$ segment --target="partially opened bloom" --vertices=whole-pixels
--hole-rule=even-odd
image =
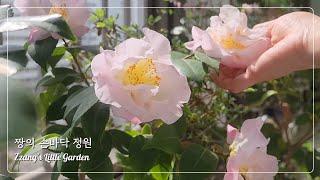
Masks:
[[[228,66],[236,68],[244,68],[256,61],[259,56],[271,46],[270,38],[266,37],[266,31],[261,29],[251,29],[247,27],[247,17],[244,13],[240,12],[237,8],[229,5],[224,5],[226,6],[221,7],[219,16],[212,16],[210,19],[210,26],[206,30],[202,30],[194,25],[192,31],[192,35],[193,41],[188,42],[184,45],[190,50],[195,51],[197,48],[201,47],[204,52],[209,56],[215,58],[220,59],[222,63]]]
[[[106,50],[94,57],[91,65],[93,76],[93,80],[95,83],[95,92],[100,101],[107,104],[112,104],[111,108],[113,115],[136,123],[151,121],[155,119],[160,119],[169,124],[173,123],[182,116],[182,104],[188,102],[191,93],[185,76],[180,73],[173,65],[170,58],[170,53],[171,49],[169,41],[162,35],[145,27],[143,30],[145,36],[141,39],[131,38],[126,40],[115,47],[115,51]]]
[[[74,34],[78,37],[82,36],[88,32],[88,27],[85,25],[89,17],[90,13],[88,9],[86,8],[86,4],[85,0],[14,0],[14,6],[20,11],[21,15],[26,16],[35,16],[53,14],[60,14],[68,24]],[[39,40],[44,39],[50,36],[50,35],[57,39],[61,37],[54,33],[51,34],[40,28],[33,28],[30,33],[29,37],[29,41],[32,42]],[[50,8],[44,8],[48,6]],[[71,8],[75,6],[77,8]]]
[[[254,179],[269,180],[273,178],[278,170],[278,163],[276,157],[269,155],[266,153],[268,141],[260,131],[264,122],[262,118],[258,118],[254,119],[250,119],[245,121],[242,126],[240,131],[228,124],[227,131],[227,141],[230,145],[230,155],[228,159],[227,166],[227,172],[224,178],[226,180],[256,180]],[[249,173],[251,172],[270,172],[268,173]]]
[[[231,155],[234,154],[238,153],[240,151],[245,151],[249,153],[253,152],[256,148],[259,148],[266,147],[269,141],[262,133],[261,131],[260,131],[264,123],[263,118],[259,117],[255,119],[249,119],[243,122],[242,126],[240,130],[240,131],[230,125],[228,125],[227,130],[227,141],[230,145]]]
[[[250,153],[250,154],[244,151],[231,156],[228,158],[227,167],[227,172],[224,177],[224,180],[273,180],[273,178],[276,174],[278,170],[278,165],[277,158],[266,153],[266,148],[263,148],[259,149],[259,148]],[[264,172],[269,172],[267,173],[262,173]],[[250,172],[254,172],[255,173],[250,173]]]

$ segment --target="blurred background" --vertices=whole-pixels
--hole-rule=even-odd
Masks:
[[[313,166],[313,152],[315,156],[315,171],[310,174],[278,174],[276,179],[320,179],[320,119],[320,71],[315,69],[315,103],[314,110],[315,132],[315,151],[312,142],[313,133],[312,129],[313,111],[313,70],[294,73],[281,79],[259,84],[239,94],[231,94],[215,86],[208,77],[206,83],[201,84],[194,82],[190,82],[192,89],[192,99],[186,108],[189,109],[188,116],[188,132],[184,142],[197,142],[213,150],[222,157],[218,170],[225,171],[225,160],[228,150],[224,143],[226,135],[225,129],[226,123],[231,123],[239,127],[245,119],[256,117],[262,115],[268,115],[269,119],[263,130],[264,134],[271,139],[268,148],[268,153],[276,156],[280,161],[280,171],[311,171]],[[241,9],[247,13],[250,27],[258,23],[274,19],[284,14],[295,11],[311,11],[309,7],[314,8],[315,14],[320,15],[320,0],[314,0],[197,0],[160,0],[156,1],[148,0],[88,0],[88,4],[93,15],[88,22],[91,31],[81,38],[81,45],[86,46],[89,52],[83,52],[83,60],[89,64],[91,59],[98,51],[100,45],[105,49],[111,49],[124,39],[131,37],[142,37],[141,28],[147,26],[162,33],[170,39],[173,49],[181,52],[188,53],[182,44],[191,38],[190,30],[193,24],[204,29],[208,26],[210,16],[218,14],[220,8],[194,8],[198,7],[219,7],[225,4],[229,4],[239,7],[284,7],[282,8]],[[6,146],[6,118],[8,113],[9,118],[8,133],[11,140],[17,137],[27,137],[39,135],[44,127],[42,109],[47,106],[45,101],[41,100],[39,92],[35,87],[42,74],[40,67],[25,56],[23,46],[29,35],[28,29],[16,32],[4,33],[0,35],[0,72],[1,76],[0,87],[0,141],[0,170],[1,174],[6,174],[7,157]],[[40,163],[33,165],[22,163],[20,168],[26,171],[50,171],[50,164]],[[42,174],[18,174],[18,179],[49,179],[50,175]],[[14,63],[9,62],[9,67],[6,67],[6,52],[7,44],[12,55],[9,59],[15,59]],[[9,146],[9,165],[12,164],[12,154],[19,151],[13,146]],[[9,74],[8,99],[10,103],[6,106],[6,79],[5,74]],[[67,55],[64,61],[59,61],[59,66],[70,66]],[[1,5],[13,4],[13,1],[0,0]],[[132,133],[139,127],[124,126]],[[216,174],[211,179],[221,179],[223,175]],[[151,7],[149,8],[126,8],[128,7]],[[14,15],[20,14],[14,8]],[[117,161],[116,156],[112,160]],[[100,9],[99,7],[109,7]],[[14,108],[14,112],[9,110]]]

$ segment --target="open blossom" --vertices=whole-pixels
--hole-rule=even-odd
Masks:
[[[255,62],[259,56],[271,46],[270,38],[266,37],[266,31],[260,28],[251,29],[247,27],[247,16],[242,12],[241,12],[235,7],[229,5],[225,5],[220,8],[220,12],[219,16],[212,16],[210,19],[210,26],[206,30],[202,30],[194,25],[192,31],[192,35],[193,41],[188,42],[185,44],[186,48],[194,51],[198,48],[201,47],[204,52],[209,56],[215,58],[220,59],[223,64],[230,67],[239,68],[244,68],[251,64]]]
[[[228,159],[227,166],[227,172],[225,175],[224,180],[253,180],[257,179],[266,180],[272,180],[278,170],[278,163],[276,157],[267,154],[267,147],[268,141],[261,132],[260,129],[262,128],[263,122],[262,118],[258,118],[254,119],[250,119],[245,121],[242,126],[240,131],[228,124],[227,131],[227,141],[230,145],[230,155]],[[271,172],[269,173],[249,173],[251,172]]]
[[[136,123],[147,122],[157,119],[161,119],[168,124],[173,123],[182,116],[182,104],[189,101],[191,91],[188,85],[186,77],[179,72],[173,65],[170,58],[171,47],[169,41],[162,35],[145,27],[143,30],[145,36],[141,39],[131,38],[126,40],[115,47],[115,51],[106,50],[94,57],[91,65],[93,76],[93,80],[95,83],[95,92],[100,101],[107,104],[112,104],[111,108],[113,115]]]
[[[15,0],[14,5],[19,11],[23,16],[35,16],[53,14],[60,14],[68,24],[73,33],[78,37],[82,36],[88,32],[88,27],[85,25],[89,17],[90,13],[87,8],[71,8],[74,7],[86,7],[86,3],[85,0]],[[40,28],[32,28],[29,37],[29,41],[32,42],[39,40],[44,39],[50,36],[50,35],[55,38],[59,40],[60,36],[54,33],[51,34]],[[48,6],[50,8],[44,8]],[[38,8],[31,8],[36,7]]]

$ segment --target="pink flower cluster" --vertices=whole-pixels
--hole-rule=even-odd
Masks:
[[[277,158],[273,156],[267,154],[267,145],[269,141],[260,131],[264,123],[264,117],[259,117],[255,119],[249,119],[244,122],[240,130],[240,131],[228,124],[227,131],[227,141],[230,145],[229,147],[230,151],[230,155],[228,159],[227,166],[227,172],[225,175],[224,180],[257,180],[255,179],[264,180],[272,180],[278,170],[278,165]]]
[[[86,5],[86,0],[15,0],[14,5],[19,11],[23,16],[36,16],[54,14],[60,14],[69,25],[73,33],[78,37],[80,37],[87,33],[89,29],[85,24],[89,17],[90,13]],[[33,42],[44,39],[50,36],[55,37],[53,38],[58,39],[61,37],[55,33],[51,33],[51,34],[40,28],[32,28],[29,37],[29,42]]]
[[[220,8],[220,12],[219,16],[212,16],[210,19],[210,26],[206,30],[202,30],[194,25],[192,31],[192,36],[193,40],[185,44],[186,48],[190,50],[195,51],[200,48],[209,56],[217,59],[221,61],[224,65],[235,68],[245,68],[249,65],[255,62],[259,56],[271,46],[270,38],[266,36],[266,31],[258,28],[251,29],[247,27],[247,15],[241,12],[235,7],[229,5],[225,5]]]

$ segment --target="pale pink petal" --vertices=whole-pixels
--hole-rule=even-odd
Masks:
[[[271,47],[270,39],[266,38],[265,39],[261,39],[257,40],[249,46],[243,50],[238,51],[230,54],[229,56],[225,56],[221,59],[221,63],[222,63],[227,66],[237,68],[245,68],[256,61],[260,56],[261,54]]]
[[[157,95],[151,98],[152,100],[148,109],[151,112],[168,124],[171,124],[178,120],[182,115],[182,104],[189,101],[191,95],[191,91],[188,84],[186,77],[181,74],[174,66],[170,66],[163,64],[157,64],[157,69],[159,69],[159,75],[161,79],[159,87],[159,91]],[[173,92],[172,89],[176,89]]]
[[[256,144],[257,147],[263,147],[267,145],[269,141],[266,137],[262,134],[261,129],[264,123],[265,122],[261,119],[263,118],[258,118],[254,119],[249,119],[244,122],[241,128],[241,132],[243,135],[244,136],[250,138],[250,141],[255,144]]]
[[[124,87],[124,88],[130,92],[130,95],[132,99],[137,106],[142,106],[140,107],[147,108],[144,106],[146,106],[152,97],[156,95],[158,92],[158,87],[156,86],[141,84],[137,85],[128,85]]]
[[[30,7],[50,7],[51,5],[50,0],[15,0],[13,4],[18,10],[22,15],[27,16],[35,16],[48,14],[49,10],[49,8],[27,8]]]
[[[224,24],[223,23],[220,17],[218,16],[211,16],[210,19],[210,27],[214,29],[215,29],[222,28],[220,27]]]
[[[212,39],[210,35],[208,33],[204,33],[202,37],[201,46],[205,53],[209,56],[215,58],[219,58],[223,57],[224,52],[223,51],[216,41]]]
[[[67,8],[68,12],[68,18],[69,16],[68,23],[75,27],[85,26],[86,23],[90,15],[90,13],[89,8],[84,8],[88,5],[87,4],[84,0],[70,0],[68,1],[67,2],[67,7],[83,7],[81,8]],[[77,29],[73,29],[74,32]]]
[[[192,41],[185,43],[186,48],[190,50],[194,51],[199,47],[200,47],[202,43],[201,44],[203,34],[206,33],[204,30],[202,30],[199,28],[195,26],[193,26],[192,29],[192,35],[193,41]]]
[[[179,72],[174,66],[169,66],[161,64],[156,64],[160,78],[160,80],[159,93],[152,99],[156,99],[160,101],[161,101],[165,99],[173,100],[171,101],[175,103],[173,104],[181,103],[179,104],[185,103],[189,101],[191,95],[191,91],[186,77]]]
[[[271,172],[269,173],[252,173],[248,173],[247,176],[251,179],[271,180],[273,180],[274,176],[277,174],[278,168],[278,161],[276,157],[266,154],[267,153],[259,150],[256,150],[251,156],[249,162],[248,160],[249,171],[256,172]]]
[[[264,123],[261,118],[258,118],[254,119],[250,119],[245,121],[242,126],[239,135],[235,136],[234,143],[236,143],[238,149],[237,152],[238,153],[242,154],[243,157],[249,156],[258,148],[265,148],[267,145],[269,141],[262,133],[261,131],[260,131],[263,124]]]
[[[71,28],[74,34],[78,37],[80,37],[87,33],[89,30],[90,29],[86,26],[74,26],[70,25]]]
[[[116,55],[120,56],[124,56],[128,58],[131,57],[140,57],[142,58],[151,53],[151,48],[150,44],[143,40],[134,38],[131,38],[121,43],[117,46],[115,47],[115,51]]]
[[[95,83],[95,91],[96,95],[101,102],[115,106],[120,107],[119,103],[115,101],[112,97],[110,90],[110,88],[112,88],[110,81],[112,80],[111,77],[110,71],[111,67],[109,62],[108,64],[108,61],[112,61],[112,57],[113,57],[112,53],[109,51],[104,51],[104,53],[99,54],[93,58],[91,65],[92,75],[93,73],[93,78],[92,78]]]
[[[220,11],[219,16],[224,23],[228,22],[228,21],[232,20],[236,17],[239,16],[240,12],[236,7],[229,5],[223,5],[220,9]]]
[[[143,32],[145,36],[144,36],[143,40],[149,43],[152,49],[153,49],[153,53],[154,61],[156,61],[168,64],[172,64],[171,60],[170,59],[170,55],[171,49],[169,40],[166,37],[159,33],[155,31],[151,30],[147,28],[143,28]]]
[[[239,9],[230,5],[224,5],[224,6],[220,8],[220,11],[219,16],[224,23],[228,25],[232,28],[246,28],[247,26],[247,16],[243,13],[239,11]]]
[[[114,116],[117,117],[123,118],[123,119],[131,122],[135,124],[139,124],[141,123],[140,119],[135,116],[127,111],[126,109],[122,107],[118,108],[113,106],[111,106],[111,111]]]
[[[197,41],[191,41],[184,43],[184,46],[188,49],[194,51],[196,51],[197,48],[201,46],[201,42]]]
[[[238,133],[239,133],[237,129],[232,126],[228,124],[227,127],[227,143],[230,144],[232,143]]]
[[[244,180],[240,174],[238,173],[226,173],[224,177],[224,180]]]
[[[38,40],[42,40],[48,38],[50,35],[51,34],[46,31],[40,28],[33,28],[30,32],[28,41],[31,43],[32,43]]]

